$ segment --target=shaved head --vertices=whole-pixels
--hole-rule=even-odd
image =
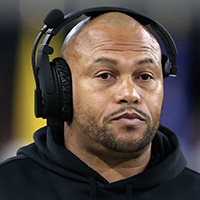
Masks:
[[[90,18],[88,18],[80,22],[74,27],[73,28],[68,34],[65,39],[61,49],[61,57],[64,57],[66,51],[65,51],[68,44],[70,40],[74,37],[75,37],[75,36],[80,29],[88,23],[90,22]]]
[[[160,47],[157,41],[154,37],[146,28],[133,18],[132,17],[122,13],[116,12],[109,12],[96,17],[97,18],[88,18],[82,21],[75,26],[69,33],[66,37],[61,50],[61,57],[62,57],[67,61],[72,52],[78,50],[78,48],[86,49],[88,43],[92,42],[93,38],[96,36],[99,31],[101,31],[101,35],[106,34],[107,34],[112,30],[114,34],[115,33],[119,34],[119,33],[126,33],[126,31],[128,35],[129,32],[134,33],[137,35],[140,34],[142,38],[143,37],[147,37],[145,39],[157,45],[154,45],[155,50],[158,51],[160,50]],[[121,38],[122,37],[124,36],[121,34]]]

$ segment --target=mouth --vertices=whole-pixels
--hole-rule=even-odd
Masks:
[[[124,125],[129,126],[136,126],[141,124],[145,122],[146,121],[144,117],[136,113],[125,113],[119,116],[114,117],[116,118],[111,119],[111,121]]]

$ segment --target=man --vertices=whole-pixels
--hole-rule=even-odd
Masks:
[[[144,27],[131,17],[121,13],[110,12],[99,16],[91,20],[87,20],[75,27],[67,37],[62,47],[61,54],[70,67],[72,79],[73,109],[73,120],[64,123],[64,139],[65,147],[56,144],[48,130],[44,128],[36,132],[34,138],[36,142],[18,151],[18,156],[1,164],[0,171],[0,181],[1,199],[89,199],[93,200],[100,199],[128,199],[165,199],[191,199],[195,200],[200,198],[200,175],[186,167],[186,161],[181,151],[177,137],[171,130],[159,124],[163,97],[163,78],[161,62],[161,50],[157,41]]]
[[[106,14],[94,20],[84,27],[64,46],[63,55],[69,66],[74,66],[70,69],[72,74],[73,92],[74,118],[70,125],[66,125],[65,132],[65,146],[82,160],[101,174],[110,182],[112,182],[135,175],[143,171],[146,167],[149,161],[151,153],[151,141],[158,127],[163,97],[163,83],[161,61],[161,53],[160,48],[156,40],[138,23],[129,16],[113,13],[111,14]],[[113,20],[111,24],[107,23],[108,20]]]

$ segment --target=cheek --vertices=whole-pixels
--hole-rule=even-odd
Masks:
[[[102,118],[106,105],[107,100],[105,99],[103,94],[102,94],[93,87],[91,86],[94,84],[89,84],[87,83],[89,82],[81,80],[83,81],[77,81],[73,83],[73,99],[74,115],[82,113],[80,114],[84,117],[91,117],[95,119],[97,119]]]
[[[141,97],[141,109],[145,112],[151,117],[152,121],[160,115],[162,107],[163,99],[163,85],[162,81],[158,81],[151,90],[144,90],[140,91]]]
[[[86,90],[86,88],[85,88],[83,83],[81,84],[79,84],[76,80],[76,82],[74,81],[72,92],[73,98],[73,103],[74,111],[75,113],[77,109],[80,110],[84,111],[89,109],[91,103],[90,90]]]
[[[150,95],[146,96],[146,102],[148,102],[147,105],[149,111],[152,117],[152,119],[158,118],[159,115],[160,117],[163,101],[163,89],[161,86],[159,90],[159,87],[155,92]]]

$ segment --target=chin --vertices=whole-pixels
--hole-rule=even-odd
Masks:
[[[151,132],[147,131],[142,132],[142,130],[139,135],[137,129],[137,133],[135,129],[130,131],[130,127],[129,130],[129,132],[125,131],[127,132],[122,131],[121,130],[120,135],[116,133],[110,132],[104,135],[105,136],[100,138],[102,139],[98,141],[101,145],[111,150],[118,152],[129,153],[138,152],[144,149],[151,144],[155,134]]]

